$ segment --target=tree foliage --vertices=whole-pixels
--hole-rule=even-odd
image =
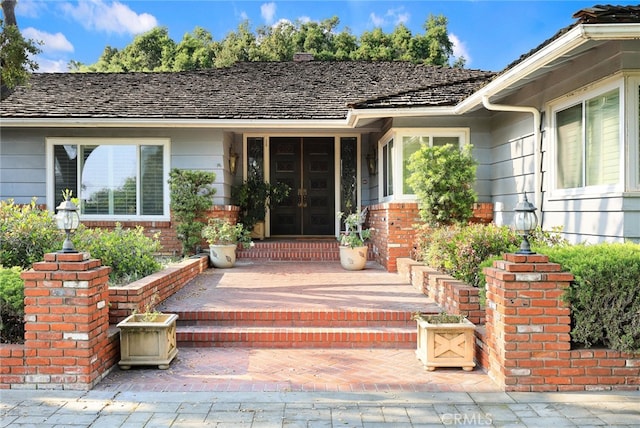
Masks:
[[[41,52],[37,46],[37,42],[23,37],[18,28],[13,9],[16,2],[9,0],[2,0],[2,7],[5,16],[4,20],[0,19],[0,54],[1,76],[1,95],[3,99],[15,86],[26,84],[30,73],[38,69],[38,65],[32,57]]]
[[[447,17],[430,15],[423,25],[425,32],[421,34],[414,34],[403,24],[397,25],[391,33],[385,33],[380,27],[365,32],[359,37],[352,34],[348,27],[338,31],[339,20],[337,16],[319,21],[282,21],[272,26],[260,26],[253,32],[248,21],[241,22],[235,30],[230,32],[220,41],[214,40],[210,32],[199,27],[188,33],[177,43],[171,39],[166,27],[157,27],[146,33],[136,36],[132,43],[121,50],[108,46],[96,63],[87,65],[72,60],[69,64],[71,70],[86,72],[171,71],[194,70],[230,66],[237,62],[260,61],[291,61],[297,52],[311,53],[316,60],[408,61],[448,67],[453,52],[452,43],[448,38]],[[454,65],[464,66],[464,58],[457,58]]]
[[[410,157],[407,167],[411,174],[407,180],[418,198],[420,215],[422,220],[431,226],[440,226],[467,222],[471,216],[473,204],[476,200],[476,194],[473,187],[475,181],[476,163],[471,153],[472,145],[467,145],[461,149],[450,144],[442,146],[431,146],[424,145]]]

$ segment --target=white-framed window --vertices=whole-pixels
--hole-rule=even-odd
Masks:
[[[564,99],[560,102],[552,106],[553,135],[555,139],[554,188],[561,193],[592,192],[606,192],[622,190],[624,181],[623,140],[623,129],[624,93],[622,89],[622,81],[618,80]]]
[[[146,219],[159,220],[169,219],[169,190],[168,186],[169,168],[169,138],[47,138],[47,175],[48,179],[47,200],[55,203],[54,208],[61,202],[63,190],[70,189],[80,201],[80,213],[82,218],[100,220],[142,220]]]
[[[627,103],[628,107],[627,116],[627,125],[628,129],[627,133],[629,144],[629,186],[630,190],[640,191],[640,74],[635,74],[628,77],[627,92]]]
[[[449,144],[460,147],[469,143],[469,128],[408,128],[404,129],[391,129],[379,142],[379,169],[382,173],[379,178],[382,191],[381,195],[383,200],[400,199],[415,199],[415,193],[407,181],[410,174],[408,169],[409,157],[423,145],[434,146],[443,146]]]

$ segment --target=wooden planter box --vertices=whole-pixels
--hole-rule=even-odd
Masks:
[[[134,365],[157,365],[159,369],[168,369],[171,362],[178,353],[176,338],[176,326],[177,314],[160,314],[155,321],[143,321],[143,314],[132,314],[116,325],[120,330],[120,337],[121,359],[119,365],[121,369],[128,370]]]
[[[418,336],[416,354],[427,370],[432,371],[437,367],[461,367],[466,371],[471,371],[475,366],[474,358],[475,354],[475,340],[474,335],[475,325],[466,319],[459,323],[431,323],[423,319],[417,319],[417,329]]]

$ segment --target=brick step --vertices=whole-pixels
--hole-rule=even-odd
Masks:
[[[323,327],[327,328],[340,327],[348,328],[365,327],[384,327],[411,328],[415,327],[415,321],[411,320],[411,313],[400,311],[360,311],[338,310],[278,310],[251,310],[229,311],[177,311],[178,317],[178,326],[209,326],[264,327]]]
[[[239,248],[236,253],[238,259],[255,259],[281,261],[339,261],[339,245],[336,239],[313,240],[290,240],[284,241],[276,240],[254,241],[254,246],[247,249]],[[368,255],[368,259],[373,260],[373,253],[370,248]]]
[[[417,332],[415,328],[391,328],[387,327],[369,328],[356,328],[256,327],[210,326],[179,326],[176,333],[179,347],[233,347],[256,348],[317,348],[327,349],[334,348],[338,349],[363,348],[392,349],[410,349],[415,348],[417,339]]]

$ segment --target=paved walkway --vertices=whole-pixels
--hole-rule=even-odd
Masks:
[[[462,392],[414,393],[368,392],[352,393],[266,392],[166,392],[128,391],[124,392],[95,390],[87,392],[71,391],[14,390],[2,391],[0,427],[102,427],[106,428],[195,427],[449,427],[457,426],[500,427],[589,427],[604,426],[637,427],[640,423],[640,394],[636,393],[468,393]]]
[[[539,427],[640,426],[640,392],[542,393],[503,393],[479,368],[469,373],[458,369],[438,369],[432,372],[425,371],[412,350],[372,349],[300,349],[182,348],[168,370],[138,367],[124,372],[116,366],[92,391],[46,390],[0,390],[0,427],[204,427],[415,427],[462,426]],[[165,309],[223,307],[230,311],[251,308],[305,307],[319,309],[341,307],[419,309],[433,303],[401,281],[398,275],[388,273],[372,264],[364,272],[348,273],[331,263],[260,263],[241,262],[237,268],[226,270],[210,270],[199,276],[166,303]]]

